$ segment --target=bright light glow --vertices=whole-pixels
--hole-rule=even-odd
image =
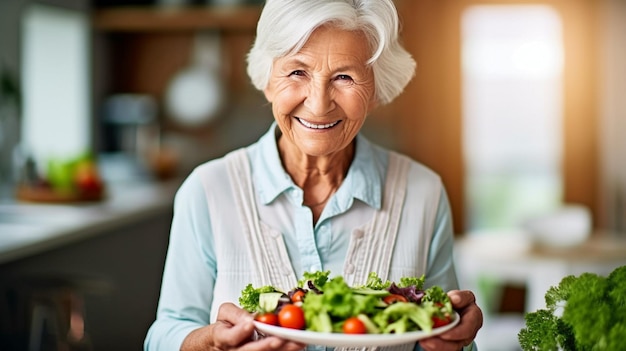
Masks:
[[[467,184],[468,229],[478,229],[515,226],[525,217],[557,206],[560,202],[561,190],[560,171],[561,155],[562,85],[563,57],[562,24],[556,11],[545,5],[477,5],[467,9],[462,19],[463,105],[463,122],[464,154]]]
[[[561,73],[563,63],[559,46],[546,40],[532,40],[520,44],[514,52],[511,58],[514,67],[523,75],[536,78],[541,77],[547,77]]]
[[[52,157],[72,157],[87,150],[90,142],[90,115],[89,24],[87,14],[60,8],[36,4],[30,6],[25,13],[22,22],[22,81],[24,96],[22,138],[23,145],[41,164]]]
[[[486,75],[496,77],[515,77],[531,79],[557,75],[561,73],[563,64],[561,23],[557,13],[549,7],[541,5],[482,5],[470,7],[463,15],[463,54],[464,74],[475,75]]]

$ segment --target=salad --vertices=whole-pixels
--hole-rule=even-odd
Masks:
[[[255,287],[249,283],[242,291],[238,302],[242,308],[255,315],[256,321],[286,328],[298,329],[317,332],[355,334],[398,334],[419,330],[427,332],[452,322],[455,314],[448,296],[444,290],[437,285],[424,290],[424,277],[402,277],[399,282],[384,281],[374,272],[370,273],[365,285],[350,287],[340,275],[329,279],[330,271],[306,272],[295,288],[287,292],[280,291],[272,286]]]

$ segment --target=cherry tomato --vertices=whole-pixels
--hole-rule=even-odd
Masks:
[[[449,315],[447,316],[438,317],[440,316],[434,316],[432,317],[433,323],[433,328],[436,328],[444,326],[450,323],[451,322],[451,318]]]
[[[278,322],[281,327],[296,329],[304,329],[305,323],[304,313],[301,308],[295,305],[291,304],[287,304],[282,307],[278,314]]]
[[[384,297],[383,298],[383,302],[384,302],[389,305],[394,303],[397,302],[408,302],[407,298],[404,297],[404,296],[396,294],[391,294]]]
[[[343,332],[346,334],[364,334],[367,332],[364,323],[356,317],[350,317],[344,322],[343,327]]]
[[[298,302],[302,302],[304,298],[305,294],[306,293],[302,290],[298,290],[294,292],[291,298],[291,301],[294,303]]]
[[[257,315],[256,314],[255,320],[260,322],[263,323],[273,325],[278,325],[278,316],[274,313],[268,312],[266,313],[261,313]]]

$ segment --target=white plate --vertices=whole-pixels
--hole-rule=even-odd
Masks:
[[[429,332],[419,331],[415,331],[398,334],[358,334],[324,333],[285,328],[270,325],[255,321],[256,330],[266,335],[271,335],[298,342],[311,345],[321,345],[335,347],[387,346],[412,343],[425,338],[437,335],[449,330],[458,324],[461,319],[456,311],[452,322],[444,326],[434,329]]]

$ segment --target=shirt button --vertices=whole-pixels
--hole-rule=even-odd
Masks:
[[[270,230],[268,234],[269,234],[269,236],[275,239],[279,237],[282,234],[278,231],[272,230]]]
[[[345,273],[348,274],[353,274],[355,270],[355,265],[350,263],[346,265],[345,269]]]
[[[363,238],[364,234],[365,233],[361,230],[356,230],[353,232],[353,236],[355,239],[359,239]]]

